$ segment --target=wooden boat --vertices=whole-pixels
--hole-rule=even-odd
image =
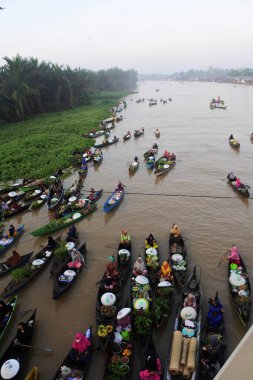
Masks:
[[[97,166],[102,163],[103,159],[103,154],[102,152],[100,153],[94,153],[93,158],[93,162],[94,166]]]
[[[160,131],[155,131],[155,135],[158,139],[160,136]]]
[[[240,259],[241,263],[240,265],[241,269],[237,270],[237,269],[233,270],[232,267],[233,264],[228,264],[228,278],[229,288],[237,314],[239,317],[244,327],[246,327],[251,315],[251,299],[250,301],[251,293],[251,289],[250,280],[248,275],[247,268],[240,254]],[[239,294],[240,289],[244,291],[240,293],[243,295]],[[239,281],[242,284],[239,287]]]
[[[22,182],[10,184],[0,184],[0,195],[3,194],[8,193],[12,191],[21,190],[19,189],[23,186],[25,186],[23,180]],[[26,185],[28,185],[34,181],[35,180],[31,179],[27,181],[26,180]]]
[[[154,156],[150,156],[150,158],[149,156],[146,162],[146,167],[151,170],[153,170],[153,169],[155,166],[155,158]]]
[[[10,296],[15,293],[26,285],[43,270],[45,269],[45,268],[51,260],[52,259],[54,250],[50,251],[49,251],[47,247],[45,247],[37,253],[26,267],[26,272],[22,278],[18,281],[14,278],[8,283],[4,289],[2,294],[1,295],[2,298],[6,298]],[[61,242],[60,241],[60,237],[56,239],[57,243]]]
[[[24,201],[26,202],[30,202],[30,201],[40,197],[43,193],[44,192],[40,189],[38,189],[34,190],[35,191],[25,193]]]
[[[56,215],[56,218],[61,218],[68,215],[73,213],[74,212],[79,212],[80,210],[87,209],[87,208],[91,202],[89,202],[89,199],[80,199],[73,202],[69,202],[62,205],[60,207]]]
[[[139,161],[135,162],[137,161],[135,161],[131,163],[129,167],[129,173],[132,174],[133,174],[138,170],[139,166]]]
[[[30,349],[30,345],[32,341],[33,334],[36,315],[36,308],[26,322],[26,326],[30,328],[30,342],[26,343],[29,347],[22,347],[17,348],[14,343],[15,338],[13,339],[5,351],[2,355],[0,361],[0,368],[2,369],[3,364],[7,361],[11,359],[16,359],[19,363],[19,371],[15,377],[11,378],[17,380],[22,380],[24,379],[24,375],[23,373],[25,369],[26,362],[29,355]],[[0,374],[0,379],[3,380],[3,378]]]
[[[93,145],[94,148],[99,148],[104,147],[117,143],[119,140],[119,138],[115,138],[117,139],[109,140],[108,140],[102,143]]]
[[[32,368],[27,375],[24,380],[37,380],[38,378],[38,367],[36,366]]]
[[[154,292],[153,303],[153,314],[156,328],[160,328],[169,317],[169,316],[174,298],[174,279],[171,281],[162,281],[156,284]],[[165,285],[165,282],[167,286],[162,286]]]
[[[216,349],[216,355],[218,364],[221,369],[224,364],[226,360],[225,326],[224,318],[219,327],[216,328],[210,327],[206,317],[206,321],[203,327],[202,332],[201,343],[201,347],[199,359],[198,380],[214,379],[219,370],[216,365],[213,369],[212,364],[209,363],[208,367],[204,366],[203,360],[207,359],[205,355],[206,351],[207,350],[203,350],[203,347],[210,347],[210,337],[215,335],[217,339],[220,343],[220,348],[217,352],[217,346]],[[216,291],[215,300],[219,302],[218,292]]]
[[[87,198],[91,204],[93,204],[97,202],[101,197],[103,193],[103,189],[99,189],[101,190],[95,191],[95,192],[92,196],[91,193],[88,197],[87,195]]]
[[[226,110],[227,108],[227,106],[216,104],[210,104],[210,108],[211,110],[216,109],[221,109]]]
[[[0,213],[0,218],[5,220],[6,219],[18,214],[26,210],[30,207],[31,203],[27,204],[19,203],[19,208],[17,209],[13,209],[5,210],[4,212]]]
[[[62,182],[60,181],[59,185],[60,189],[59,192],[56,193],[54,188],[54,184],[49,190],[49,193],[47,199],[47,201],[48,209],[52,211],[57,209],[59,207],[63,200],[64,196],[64,190]]]
[[[88,352],[87,359],[84,363],[73,363],[69,354],[69,352],[59,367],[56,373],[53,378],[53,380],[62,380],[62,373],[61,371],[62,367],[66,367],[71,369],[71,373],[69,374],[69,378],[84,380],[87,378],[89,367],[92,359],[93,349],[93,337],[92,324],[88,329],[84,335],[90,340],[91,344],[92,345],[88,348]]]
[[[66,216],[59,219],[58,220],[54,219],[49,223],[29,233],[34,237],[41,236],[42,236],[46,234],[50,234],[54,232],[69,226],[70,225],[77,222],[82,219],[84,218],[91,213],[96,210],[96,205],[90,205],[89,208],[80,210],[81,211],[77,213],[76,211]]]
[[[157,371],[151,372],[154,373],[158,376],[156,376],[157,379],[159,374],[160,375],[160,379],[162,379],[162,368],[160,360],[156,349],[152,335],[151,336],[147,346],[145,350],[144,356],[144,360],[142,361],[141,370],[141,371],[145,371],[148,367],[148,358],[154,358],[154,361],[155,363],[160,362],[160,368],[157,368]],[[152,377],[152,374],[151,375]]]
[[[47,200],[47,196],[46,195],[42,195],[41,194],[40,199],[34,201],[30,204],[29,209],[29,210],[33,210],[37,209],[41,207],[45,204]]]
[[[142,128],[143,129],[135,130],[134,132],[134,136],[135,138],[139,137],[144,134],[144,129]]]
[[[24,224],[22,224],[19,228],[18,226],[17,231],[13,238],[8,238],[8,236],[4,236],[0,241],[0,254],[7,251],[16,241],[21,235],[23,233],[24,229]]]
[[[83,134],[84,137],[89,138],[94,138],[104,135],[108,135],[111,133],[108,131],[106,131],[106,129],[104,130],[100,130],[93,132],[92,132],[88,134]]]
[[[57,179],[62,179],[66,177],[71,174],[72,170],[72,166],[62,170],[62,174],[60,175],[51,175],[46,177],[42,179],[38,179],[26,185],[19,188],[20,191],[25,192],[29,192],[34,191],[39,188],[40,184],[43,183],[49,186],[51,184]]]
[[[19,193],[13,192],[11,192],[9,193],[1,199],[9,205],[7,206],[11,206],[15,201],[15,203],[18,202],[24,198],[26,194],[23,192],[17,192]],[[8,195],[10,194],[13,194],[13,196]]]
[[[33,253],[34,252],[31,252],[26,254],[22,256],[21,257],[21,262],[15,266],[11,267],[7,265],[7,261],[0,263],[0,277],[1,277],[17,268],[24,265],[29,262],[30,259]]]
[[[121,282],[126,281],[131,271],[132,263],[132,252],[131,243],[126,246],[122,247],[121,243],[119,244],[117,258],[117,262],[119,271],[121,276]]]
[[[158,145],[156,144],[154,144],[152,148],[147,151],[143,154],[145,160],[147,160],[150,156],[151,154],[156,155],[158,151]]]
[[[83,269],[83,268],[87,266],[87,254],[86,243],[85,243],[79,248],[81,249],[78,249],[83,256],[85,264],[79,268],[71,268],[71,270],[76,274],[70,275],[66,275],[63,273],[69,269],[68,264],[68,263],[72,262],[70,257],[69,259],[59,275],[59,277],[55,280],[53,290],[53,297],[51,297],[55,300],[57,299],[70,288],[80,275]]]
[[[234,148],[236,149],[240,148],[240,144],[239,141],[238,141],[235,139],[229,139],[229,145]]]
[[[172,161],[167,159],[166,157],[162,156],[162,157],[158,159],[155,163],[155,170],[154,172],[156,176],[159,176],[164,174],[171,170],[175,165],[176,163],[176,159]]]
[[[105,213],[109,212],[114,208],[119,205],[122,200],[123,200],[124,196],[124,191],[119,191],[115,190],[106,201],[104,204],[103,209]]]
[[[171,341],[172,342],[165,368],[165,373],[164,380],[169,380],[178,379],[178,376],[182,376],[191,380],[194,380],[197,376],[201,345],[202,313],[202,292],[200,283],[201,269],[197,275],[197,268],[195,266],[181,293],[179,303],[177,309]],[[197,304],[197,308],[196,310],[190,307],[184,308],[184,301],[188,294],[194,295]]]
[[[97,297],[96,308],[96,322],[98,338],[101,349],[105,349],[108,345],[113,335],[113,332],[116,321],[117,313],[119,310],[121,303],[121,297],[120,293],[121,281],[119,278],[117,282],[115,279],[115,284],[114,288],[109,290],[105,287],[106,281],[105,276],[101,279]],[[101,297],[107,292],[114,293],[115,297],[115,303],[111,306],[104,306],[101,301]]]
[[[7,304],[9,304],[12,308],[12,312],[9,314],[8,319],[5,325],[0,324],[0,342],[2,342],[2,340],[12,320],[13,316],[14,315],[17,303],[18,296],[14,296]]]
[[[124,141],[129,140],[131,137],[131,133],[128,133],[124,135],[123,138]]]
[[[183,289],[185,285],[187,276],[188,263],[186,258],[187,252],[184,241],[183,237],[180,235],[177,237],[173,236],[175,235],[170,234],[169,241],[169,260],[173,273],[175,280],[180,288]]]
[[[243,184],[239,185],[241,186],[239,187],[236,186],[236,182],[234,181],[228,180],[227,182],[234,190],[242,195],[242,196],[246,197],[250,197],[250,194],[249,190],[250,186]]]

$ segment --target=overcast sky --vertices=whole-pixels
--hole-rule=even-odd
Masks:
[[[167,73],[194,68],[206,69],[210,66],[226,68],[253,67],[253,0],[134,0],[0,0],[0,6],[5,8],[0,14],[0,65],[4,56],[12,57],[18,54],[24,57],[36,57],[40,60],[51,61],[56,63],[95,70],[117,66],[126,69],[134,68],[140,73]]]

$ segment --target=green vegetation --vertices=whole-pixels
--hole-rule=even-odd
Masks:
[[[84,148],[89,147],[93,144],[93,140],[80,137],[84,133],[88,133],[97,128],[98,124],[104,119],[110,116],[108,111],[111,107],[116,105],[120,98],[125,96],[127,92],[103,92],[92,95],[92,105],[80,107],[71,110],[48,114],[43,114],[32,119],[17,123],[8,124],[6,123],[0,126],[1,156],[0,181],[13,180],[26,177],[31,178],[40,178],[53,173],[60,167],[65,168],[72,164],[72,159],[71,154],[75,148]]]
[[[30,264],[28,264],[22,268],[15,269],[11,274],[13,278],[17,283],[22,282],[27,278],[29,278],[30,277],[32,273],[32,269]]]

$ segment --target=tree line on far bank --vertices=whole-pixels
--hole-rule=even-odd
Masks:
[[[132,90],[136,87],[137,77],[137,73],[134,69],[125,71],[116,67],[106,70],[93,71],[79,68],[71,69],[69,66],[65,67],[45,61],[40,62],[35,58],[23,58],[18,55],[13,58],[4,57],[5,63],[0,69],[0,119],[9,122],[14,122],[21,121],[40,113],[57,111],[69,109],[76,106],[90,104],[90,96],[95,93],[102,91],[128,91]]]

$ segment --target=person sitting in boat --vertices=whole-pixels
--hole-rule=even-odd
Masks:
[[[212,333],[207,336],[207,342],[202,348],[200,367],[200,374],[202,378],[209,380],[213,380],[219,371],[223,362],[223,352],[225,345],[221,341],[217,335]]]
[[[117,139],[118,138],[114,135],[113,141],[116,141]]]
[[[12,251],[12,256],[7,259],[6,264],[9,267],[14,267],[21,263],[22,260],[20,254],[15,250]]]
[[[211,101],[211,104],[215,104],[216,102],[215,98],[214,97]]]
[[[129,249],[131,245],[131,238],[126,229],[123,229],[121,232],[120,241],[120,245],[119,249]]]
[[[236,181],[236,188],[239,189],[242,185],[242,184],[239,178],[237,176]]]
[[[157,249],[158,247],[158,245],[153,235],[152,236],[151,232],[145,241],[145,245],[146,249],[150,248],[154,248]]]
[[[228,173],[227,178],[230,182],[232,182],[236,181],[237,178],[233,172],[229,172],[231,173]]]
[[[195,296],[193,294],[189,293],[184,300],[183,308],[184,307],[191,307],[195,309],[196,311],[197,309],[197,304]]]
[[[158,146],[155,142],[152,147],[152,149],[158,149]]]
[[[0,327],[1,327],[5,326],[9,319],[9,316],[13,309],[10,304],[6,304],[4,300],[0,300]]]
[[[11,224],[8,231],[8,238],[10,238],[14,237],[17,233],[17,232],[14,226]]]
[[[134,162],[139,163],[138,157],[136,156],[135,155]]]
[[[116,189],[115,190],[115,191],[122,192],[124,191],[124,187],[126,187],[120,182],[122,181],[119,181]]]
[[[58,177],[62,175],[63,173],[62,169],[60,168],[58,168],[57,172],[55,174],[56,177]]]
[[[102,153],[101,149],[100,148],[96,148],[94,154],[97,155],[101,155]]]
[[[106,277],[104,280],[104,288],[106,292],[112,292],[116,290],[118,286],[119,282],[118,284],[118,279],[110,277]]]
[[[171,228],[170,234],[174,236],[174,237],[178,237],[181,233],[180,228],[175,224],[173,224],[172,229]]]
[[[223,306],[217,298],[216,300],[213,296],[212,298],[210,298],[208,302],[209,304],[209,310],[207,316],[208,328],[214,330],[212,331],[217,331],[221,325],[221,324],[223,320],[223,315],[224,311]]]
[[[11,205],[11,209],[15,211],[19,210],[21,207],[21,206],[18,202],[14,201]]]
[[[105,275],[105,277],[108,277],[114,279],[118,279],[119,275],[118,269],[117,267],[117,263],[114,258],[114,256],[109,256],[108,258],[108,262],[106,266]]]
[[[146,359],[145,366],[146,366],[145,370],[140,371],[139,377],[140,375],[140,380],[159,380],[161,379],[162,371],[161,363],[159,358],[154,356],[148,356]]]
[[[78,240],[78,233],[76,228],[74,224],[72,224],[69,229],[69,231],[68,231],[66,240],[69,242],[74,242]]]
[[[10,208],[8,204],[4,201],[2,201],[1,206],[1,212],[8,211]]]
[[[236,246],[234,244],[233,246],[230,250],[230,255],[226,258],[228,259],[230,264],[233,263],[237,264],[239,266],[241,263],[239,252]]]
[[[93,187],[92,189],[91,187],[90,192],[90,193],[88,197],[89,200],[92,201],[95,199],[95,195],[96,193]]]
[[[234,140],[233,134],[231,134],[229,138],[229,140]]]
[[[85,265],[85,263],[83,255],[75,248],[73,248],[71,252],[71,262],[68,263],[68,268],[74,268],[78,269]]]
[[[170,158],[169,156],[170,161],[174,161],[176,158],[175,154],[173,152],[170,154]]]
[[[50,235],[49,237],[48,235],[48,240],[46,248],[51,251],[53,251],[58,245],[57,241]]]
[[[159,278],[162,279],[166,280],[171,282],[173,279],[172,269],[170,265],[167,261],[164,261],[159,272]]]
[[[144,277],[147,273],[146,267],[144,261],[141,257],[142,256],[139,256],[136,261],[134,265],[133,272],[134,275],[136,276],[140,275],[144,275]]]
[[[87,162],[85,158],[83,158],[82,161],[80,169],[83,170],[87,170],[88,169]]]
[[[164,158],[169,159],[170,157],[170,152],[167,151],[167,148],[164,152],[163,157],[166,157]]]
[[[75,336],[72,346],[71,351],[70,349],[69,355],[73,364],[85,364],[90,358],[90,350],[88,349],[91,345],[90,341],[86,336],[81,333],[77,333]]]
[[[130,135],[131,137],[131,132],[129,131],[128,130],[127,135]]]
[[[31,325],[24,322],[20,322],[17,327],[17,331],[16,336],[14,342],[14,346],[20,351],[22,351],[27,348],[24,348],[18,346],[20,345],[29,345],[31,341],[32,332],[33,330]]]

